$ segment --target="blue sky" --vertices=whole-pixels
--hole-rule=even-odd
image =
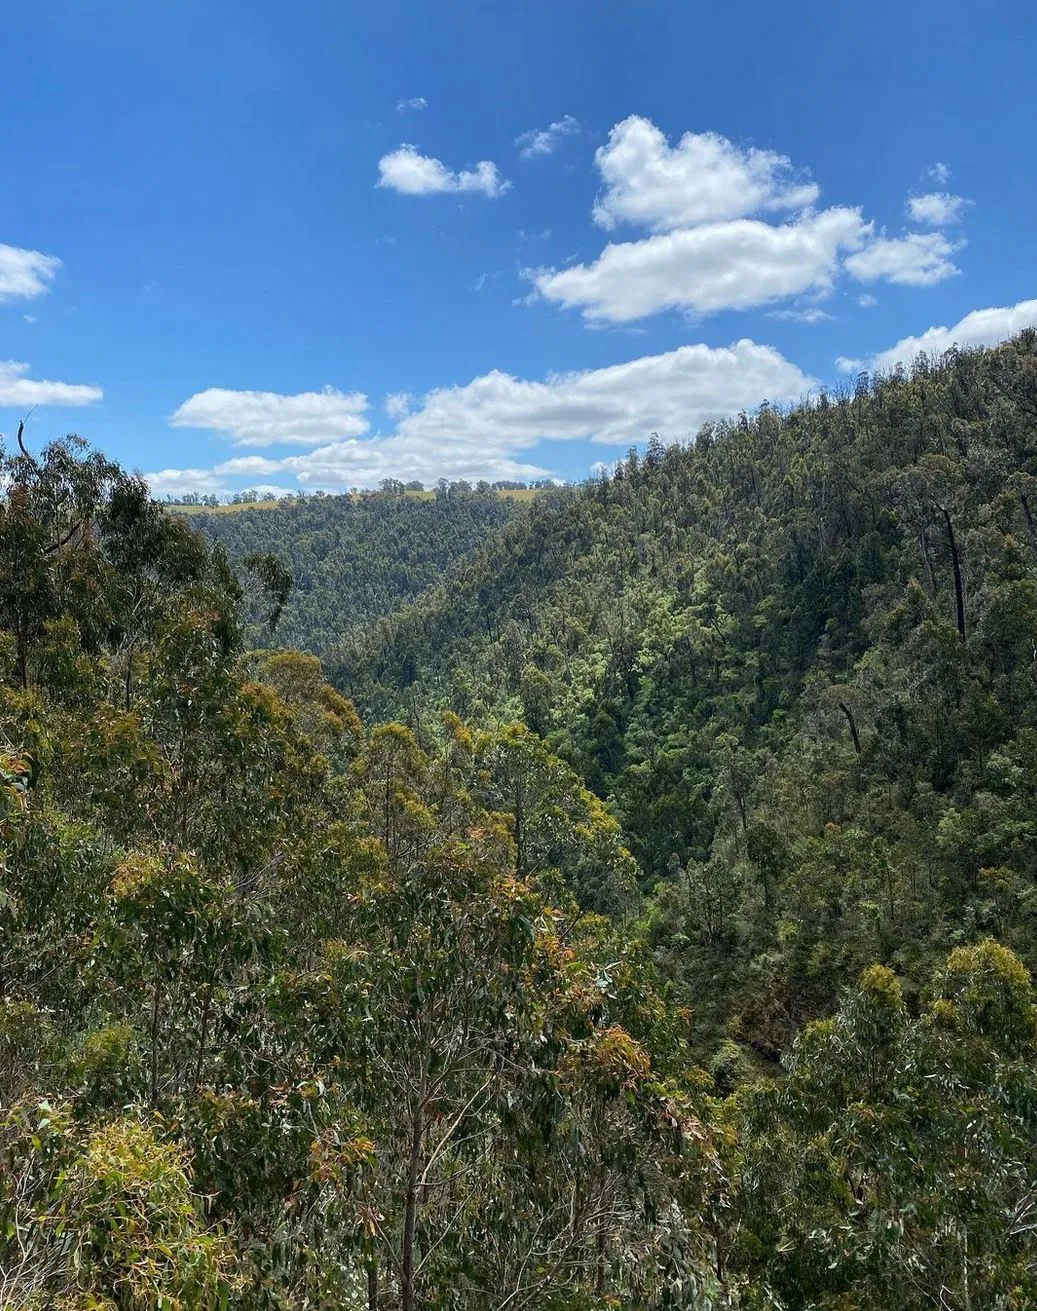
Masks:
[[[958,341],[995,341],[1037,319],[1035,125],[1037,18],[1031,3],[809,3],[717,5],[540,0],[520,4],[236,0],[0,1],[6,70],[0,93],[0,433],[36,404],[28,431],[34,444],[76,430],[166,491],[373,486],[381,478],[582,476],[648,436],[689,437],[704,419],[846,381],[854,372]]]

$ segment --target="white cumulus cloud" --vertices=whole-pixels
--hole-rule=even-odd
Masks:
[[[435,446],[463,436],[469,440],[504,443],[515,448],[528,447],[543,439],[580,439],[620,445],[641,439],[654,430],[668,437],[693,434],[705,421],[758,405],[763,399],[788,400],[807,392],[812,381],[773,348],[743,339],[724,349],[696,344],[600,369],[553,375],[543,382],[523,380],[496,370],[462,386],[434,390],[425,397],[422,408],[399,424],[398,435],[409,439],[420,438]]]
[[[764,209],[802,209],[815,203],[820,193],[815,183],[797,177],[788,157],[767,150],[743,149],[717,133],[686,133],[672,148],[661,130],[648,119],[634,115],[613,126],[608,142],[597,150],[595,160],[605,186],[594,207],[594,220],[608,230],[625,221],[658,231],[747,216]]]
[[[172,426],[208,429],[228,436],[240,446],[264,446],[278,443],[314,445],[338,438],[363,435],[371,426],[364,416],[369,404],[364,393],[344,393],[328,385],[321,391],[286,395],[281,393],[210,388],[191,396],[171,415],[169,421]]]
[[[16,299],[30,299],[46,294],[50,289],[50,285],[61,266],[61,259],[34,250],[24,249],[0,243],[0,302]]]
[[[937,356],[954,346],[993,346],[1007,339],[1026,327],[1037,326],[1037,299],[1030,299],[1005,307],[991,307],[972,311],[950,327],[935,326],[916,336],[905,337],[890,348],[875,355],[868,363],[872,369],[887,370],[899,363],[909,364],[923,351],[932,356]]]
[[[427,101],[424,97],[418,96],[398,101],[396,105],[396,112],[401,113],[408,111],[421,111],[427,108]]]
[[[872,232],[857,208],[837,207],[799,216],[795,221],[777,226],[753,219],[740,219],[668,232],[637,241],[608,245],[596,261],[559,270],[534,271],[531,275],[540,294],[567,307],[580,307],[588,319],[627,322],[669,308],[704,314],[726,309],[743,309],[806,293],[825,293],[831,289],[843,252],[859,249]]]
[[[480,193],[490,198],[499,196],[510,187],[510,183],[503,179],[496,165],[490,161],[479,161],[473,170],[452,171],[438,159],[420,154],[415,145],[403,144],[398,149],[383,156],[379,161],[379,180],[377,185],[407,195],[426,195],[446,193]]]
[[[835,359],[835,364],[838,371],[845,374],[855,373],[863,367],[864,361],[859,358],[842,356],[840,355]]]
[[[317,449],[281,458],[250,454],[227,460],[211,471],[213,488],[229,479],[293,479],[304,487],[376,486],[382,478],[418,479],[429,484],[440,478],[530,479],[550,476],[551,470],[524,455],[542,441],[585,440],[622,447],[658,432],[664,438],[690,437],[704,422],[755,407],[766,398],[775,403],[799,399],[814,382],[772,347],[742,339],[723,349],[697,344],[603,368],[527,380],[496,370],[461,385],[432,390],[399,422],[394,435],[330,442]],[[174,471],[165,470],[163,487],[170,491]]]
[[[185,469],[169,469],[143,474],[148,483],[153,497],[159,498],[167,495],[176,496],[192,492],[203,494],[221,494],[229,491],[225,481],[215,470],[206,469],[189,468]]]
[[[913,233],[900,237],[881,236],[871,241],[860,251],[849,256],[844,262],[847,269],[858,281],[873,281],[881,279],[895,284],[913,286],[932,286],[958,273],[958,269],[950,257],[959,246],[952,245],[941,232]]]
[[[552,154],[562,139],[568,136],[576,135],[581,131],[577,118],[567,114],[544,129],[527,131],[515,139],[522,158],[530,158]]]
[[[951,171],[948,165],[942,162],[938,161],[929,166],[927,172],[929,177],[940,185],[945,186],[949,181],[952,175]]]
[[[961,217],[964,210],[971,203],[963,197],[945,192],[931,192],[923,194],[910,196],[907,203],[907,210],[910,218],[915,222],[937,227],[957,222]]]
[[[636,114],[616,124],[594,158],[603,184],[593,209],[594,222],[610,231],[624,222],[647,230],[648,235],[608,244],[595,259],[524,271],[537,290],[521,304],[540,296],[566,307],[579,307],[590,326],[629,322],[661,311],[678,310],[696,316],[727,310],[743,310],[806,297],[811,305],[793,304],[778,313],[807,322],[822,322],[825,311],[818,306],[842,277],[920,287],[932,286],[959,272],[951,256],[965,245],[937,231],[891,236],[877,229],[859,206],[817,207],[820,187],[779,152],[737,144],[715,132],[687,132],[673,145],[656,124]],[[959,216],[968,202],[942,192],[912,198],[912,214],[932,228]],[[787,211],[784,219],[771,211]]]
[[[302,455],[276,459],[245,457],[226,461],[215,468],[218,476],[250,480],[276,476],[294,478],[302,487],[334,489],[377,486],[383,478],[418,479],[429,485],[439,478],[476,480],[480,478],[522,480],[548,476],[549,471],[536,464],[519,461],[497,442],[472,443],[462,438],[434,449],[422,439],[397,435],[333,443]]]
[[[29,377],[29,364],[9,360],[0,362],[0,406],[25,409],[44,405],[69,406],[82,406],[92,404],[103,399],[103,389],[93,385],[73,384]]]

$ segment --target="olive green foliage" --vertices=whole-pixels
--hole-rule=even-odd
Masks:
[[[253,559],[236,578],[220,550],[150,501],[140,482],[71,441],[3,457],[0,551],[10,585],[0,598],[0,1304],[29,1311],[211,1311],[363,1306],[504,1308],[596,1305],[682,1286],[719,1290],[709,1197],[721,1170],[688,1046],[688,1014],[666,1008],[642,949],[617,926],[637,905],[636,870],[615,822],[596,797],[521,724],[473,733],[454,716],[420,738],[400,723],[365,729],[351,703],[325,683],[315,656],[243,649],[242,618],[257,572],[276,607],[284,577]],[[581,912],[573,888],[616,915],[618,922]]]
[[[438,581],[493,531],[522,511],[520,503],[489,488],[479,491],[457,483],[448,492],[416,499],[391,490],[361,497],[323,496],[282,504],[273,514],[265,508],[242,508],[236,513],[192,514],[189,523],[222,546],[236,567],[274,557],[292,580],[278,610],[259,598],[246,608],[248,639],[258,647],[270,644],[271,617],[275,617],[277,639],[288,646],[299,646],[321,655],[342,641],[344,635],[398,608]]]
[[[735,1311],[1016,1311],[1037,1301],[1037,1013],[1034,994],[1037,558],[1031,508],[1037,482],[1037,340],[1026,334],[991,353],[959,353],[782,415],[772,410],[703,432],[694,448],[650,446],[586,488],[544,491],[515,514],[473,492],[414,502],[388,493],[344,511],[318,499],[290,510],[219,517],[227,548],[151,502],[142,484],[73,440],[0,456],[0,1305],[23,1311]],[[308,602],[286,589],[292,514],[311,580]]]
[[[615,815],[651,899],[646,922],[658,963],[697,1011],[704,1060],[729,1040],[773,1060],[805,1020],[830,1011],[861,969],[879,959],[921,987],[939,955],[986,932],[1006,941],[1034,969],[1037,641],[1037,338],[1030,332],[991,352],[959,352],[812,402],[783,414],[772,408],[704,431],[692,447],[656,443],[581,490],[543,501],[481,546],[450,582],[355,635],[327,660],[333,679],[367,716],[407,715],[415,724],[445,705],[479,725],[521,718]]]
[[[990,940],[955,950],[932,984],[929,997],[917,1017],[909,1012],[894,974],[874,965],[833,1020],[813,1022],[796,1041],[783,1084],[743,1093],[734,1109],[745,1143],[739,1204],[746,1221],[736,1240],[739,1256],[765,1276],[783,1305],[897,1311],[928,1306],[1010,1308],[1032,1305],[1037,1293],[1032,1235],[1037,1194],[1037,1076],[1037,1012],[1029,976],[1012,952]]]

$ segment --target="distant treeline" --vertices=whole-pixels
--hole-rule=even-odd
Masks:
[[[526,482],[513,480],[479,481],[474,484],[466,480],[449,480],[441,477],[433,487],[427,487],[419,480],[402,481],[394,478],[381,479],[378,490],[351,487],[348,492],[330,493],[322,489],[309,490],[301,489],[279,493],[272,489],[250,489],[224,494],[189,492],[178,495],[166,494],[164,504],[216,508],[222,505],[244,505],[280,501],[297,501],[347,495],[352,497],[377,495],[402,496],[407,494],[433,492],[440,497],[542,489],[559,485],[555,479],[543,479]]]
[[[355,497],[314,495],[282,501],[277,512],[244,503],[236,513],[206,513],[204,507],[190,517],[195,526],[222,547],[233,567],[242,567],[254,556],[274,553],[291,573],[292,587],[277,627],[277,642],[321,652],[339,644],[353,628],[375,622],[437,583],[488,536],[524,510],[524,499],[459,481],[423,495],[405,495],[404,485],[397,482],[389,490]],[[259,597],[246,610],[251,644],[265,647],[273,641]]]

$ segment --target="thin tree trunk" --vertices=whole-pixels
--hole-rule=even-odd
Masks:
[[[1021,504],[1031,541],[1037,539],[1033,517],[1025,494],[1021,494],[1020,497]]]
[[[520,879],[524,878],[526,873],[524,811],[523,802],[521,796],[516,794],[514,805],[514,835],[516,851],[516,877]]]
[[[128,713],[131,707],[132,666],[133,643],[131,643],[127,653],[127,661],[125,679],[125,709]]]
[[[953,527],[949,513],[946,508],[941,507],[946,523],[952,557],[955,588],[957,626],[960,639],[964,642],[966,638],[966,632],[962,578],[959,555]]]
[[[28,690],[28,652],[27,623],[23,616],[19,615],[15,626],[17,663],[22,690]]]
[[[153,995],[151,1022],[151,1059],[150,1082],[150,1097],[152,1106],[157,1105],[158,1095],[158,1038],[160,1014],[160,997],[161,979],[156,971]]]
[[[838,704],[840,709],[846,718],[850,729],[856,755],[861,755],[861,744],[857,728],[854,717],[850,709],[841,699]]]
[[[367,1289],[368,1311],[378,1311],[379,1277],[377,1262],[372,1258],[367,1268]]]
[[[414,1268],[414,1252],[420,1189],[420,1157],[422,1137],[421,1104],[420,1100],[413,1114],[401,1258],[401,1311],[415,1311],[416,1299]]]

